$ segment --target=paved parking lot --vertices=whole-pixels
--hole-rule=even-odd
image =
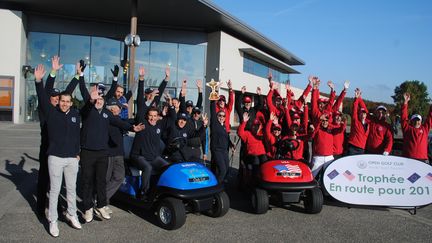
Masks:
[[[167,231],[157,227],[152,213],[122,202],[114,203],[113,209],[114,213],[111,220],[100,221],[96,220],[88,224],[83,224],[83,230],[74,230],[63,222],[59,222],[60,236],[57,240],[48,235],[47,220],[38,218],[34,212],[38,162],[39,130],[38,124],[15,125],[10,123],[0,123],[0,242],[42,242],[60,240],[64,242],[162,242],[214,242],[218,241],[229,242],[355,242],[363,241],[384,242],[429,242],[432,237],[432,205],[418,210],[415,216],[404,210],[366,207],[352,207],[336,202],[328,201],[319,215],[304,214],[300,205],[283,208],[273,208],[265,215],[255,215],[250,212],[248,196],[235,190],[234,181],[234,168],[228,191],[231,201],[231,208],[226,217],[215,219],[202,215],[188,215],[185,226],[175,231]]]

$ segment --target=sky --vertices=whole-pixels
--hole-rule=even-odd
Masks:
[[[293,67],[301,73],[292,75],[290,79],[293,86],[301,88],[306,87],[308,75],[317,75],[324,84],[330,79],[335,83],[337,93],[342,89],[344,80],[350,80],[350,90],[346,96],[353,97],[355,87],[361,88],[363,98],[380,102],[393,103],[394,88],[407,80],[418,80],[424,82],[428,87],[429,98],[432,98],[432,0],[360,0],[354,1],[342,0],[214,0],[212,2],[251,27],[303,60],[307,65]],[[330,89],[325,85],[321,85],[321,91],[328,93]]]

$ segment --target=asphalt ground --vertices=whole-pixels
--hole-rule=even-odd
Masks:
[[[252,213],[248,195],[237,191],[235,177],[238,159],[235,155],[227,189],[231,203],[230,211],[222,218],[211,218],[204,215],[188,214],[185,226],[175,231],[167,231],[157,226],[153,213],[131,205],[127,202],[112,202],[113,215],[111,220],[96,220],[83,226],[82,230],[74,230],[60,217],[59,221],[60,237],[52,238],[48,232],[48,223],[46,219],[37,217],[34,211],[36,204],[35,196],[38,170],[39,128],[37,123],[20,125],[2,122],[0,126],[0,242],[48,242],[52,241],[73,242],[289,242],[430,242],[432,238],[432,205],[418,209],[415,215],[405,210],[374,207],[360,207],[347,205],[334,201],[326,201],[321,213],[314,215],[305,214],[301,205],[293,205],[282,208],[272,207],[265,215],[256,215]]]

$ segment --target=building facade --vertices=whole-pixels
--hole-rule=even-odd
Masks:
[[[276,81],[282,83],[289,82],[290,74],[298,73],[291,65],[303,65],[303,61],[211,3],[206,1],[194,0],[177,1],[171,0],[151,2],[142,8],[144,1],[138,1],[138,27],[138,34],[142,40],[140,45],[136,50],[136,78],[139,65],[146,68],[146,87],[157,87],[163,78],[165,67],[170,66],[171,79],[166,90],[173,96],[177,96],[183,80],[187,79],[188,91],[186,99],[196,101],[197,93],[195,82],[198,78],[207,82],[212,79],[225,81],[232,80],[234,90],[238,90],[245,85],[249,92],[254,92],[260,86],[265,94],[268,90],[267,74],[271,71]],[[25,1],[0,1],[0,31],[7,34],[7,38],[0,39],[0,51],[3,57],[0,61],[0,114],[3,120],[10,120],[16,123],[37,121],[37,102],[32,71],[37,64],[42,63],[48,71],[51,66],[51,57],[55,55],[60,56],[63,67],[57,75],[55,87],[62,90],[73,77],[76,62],[81,59],[87,63],[85,74],[86,83],[104,83],[109,87],[112,81],[111,68],[127,57],[128,47],[123,43],[124,38],[130,31],[130,13],[127,6],[122,6],[123,10],[115,5],[109,5],[120,1],[108,0],[107,5],[99,15],[92,11],[102,11],[90,6],[97,1],[91,0],[78,2],[89,2],[88,10],[80,12],[68,11],[69,0],[64,2],[65,6],[58,6],[51,0]],[[78,88],[74,94],[77,99],[81,98]],[[204,94],[206,108],[208,95]],[[124,86],[128,85],[124,77]],[[226,88],[220,91],[226,94]],[[166,6],[171,6],[168,11]],[[115,20],[111,16],[117,16]]]

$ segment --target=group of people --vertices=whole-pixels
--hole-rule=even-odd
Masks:
[[[221,94],[218,100],[210,100],[210,116],[202,112],[202,96],[203,82],[197,79],[198,99],[195,106],[192,100],[186,100],[187,81],[182,82],[179,97],[172,97],[164,91],[170,77],[169,66],[165,71],[165,78],[157,89],[145,88],[145,69],[140,66],[136,104],[136,111],[133,119],[128,119],[128,103],[132,96],[133,87],[127,92],[118,82],[119,66],[112,68],[113,79],[111,87],[106,93],[104,85],[94,85],[88,91],[83,74],[86,64],[82,61],[76,64],[76,74],[63,92],[53,87],[56,74],[61,67],[60,58],[56,56],[52,58],[52,67],[44,86],[42,80],[46,73],[43,64],[35,68],[35,84],[38,97],[41,129],[40,164],[37,199],[38,214],[45,215],[47,193],[49,189],[48,215],[50,235],[59,236],[57,204],[64,174],[68,207],[65,217],[75,229],[82,229],[77,216],[76,189],[78,170],[82,189],[82,207],[83,217],[86,222],[91,222],[95,213],[105,219],[110,219],[112,212],[108,206],[110,199],[119,188],[125,177],[123,138],[128,131],[136,132],[130,153],[130,164],[142,171],[142,183],[136,198],[146,200],[150,185],[150,176],[172,162],[206,160],[211,156],[211,164],[219,182],[224,183],[229,167],[229,149],[237,147],[230,139],[230,118],[234,106],[239,119],[238,135],[241,140],[240,158],[242,163],[256,173],[260,164],[269,159],[289,158],[309,162],[314,176],[318,175],[321,169],[340,156],[367,153],[388,155],[392,150],[393,138],[390,125],[385,122],[386,107],[379,105],[371,116],[361,98],[361,91],[356,89],[351,118],[350,136],[345,139],[346,118],[339,110],[350,84],[346,81],[343,89],[337,100],[333,82],[329,81],[328,85],[331,89],[330,98],[320,98],[320,79],[310,75],[308,85],[300,97],[296,100],[290,86],[286,85],[286,98],[282,98],[270,73],[269,78],[269,92],[265,98],[258,87],[254,96],[247,94],[245,85],[236,96],[231,81],[227,82],[228,98]],[[404,138],[404,156],[427,162],[427,137],[432,124],[432,109],[422,125],[422,116],[415,114],[409,120],[407,110],[410,94],[404,94],[405,101],[402,110],[401,121]],[[79,109],[73,107],[71,94],[78,85],[85,105]],[[279,148],[285,139],[295,144],[288,152]],[[311,91],[311,107],[305,100]],[[312,149],[307,145],[312,141]],[[165,101],[161,102],[162,95]]]

